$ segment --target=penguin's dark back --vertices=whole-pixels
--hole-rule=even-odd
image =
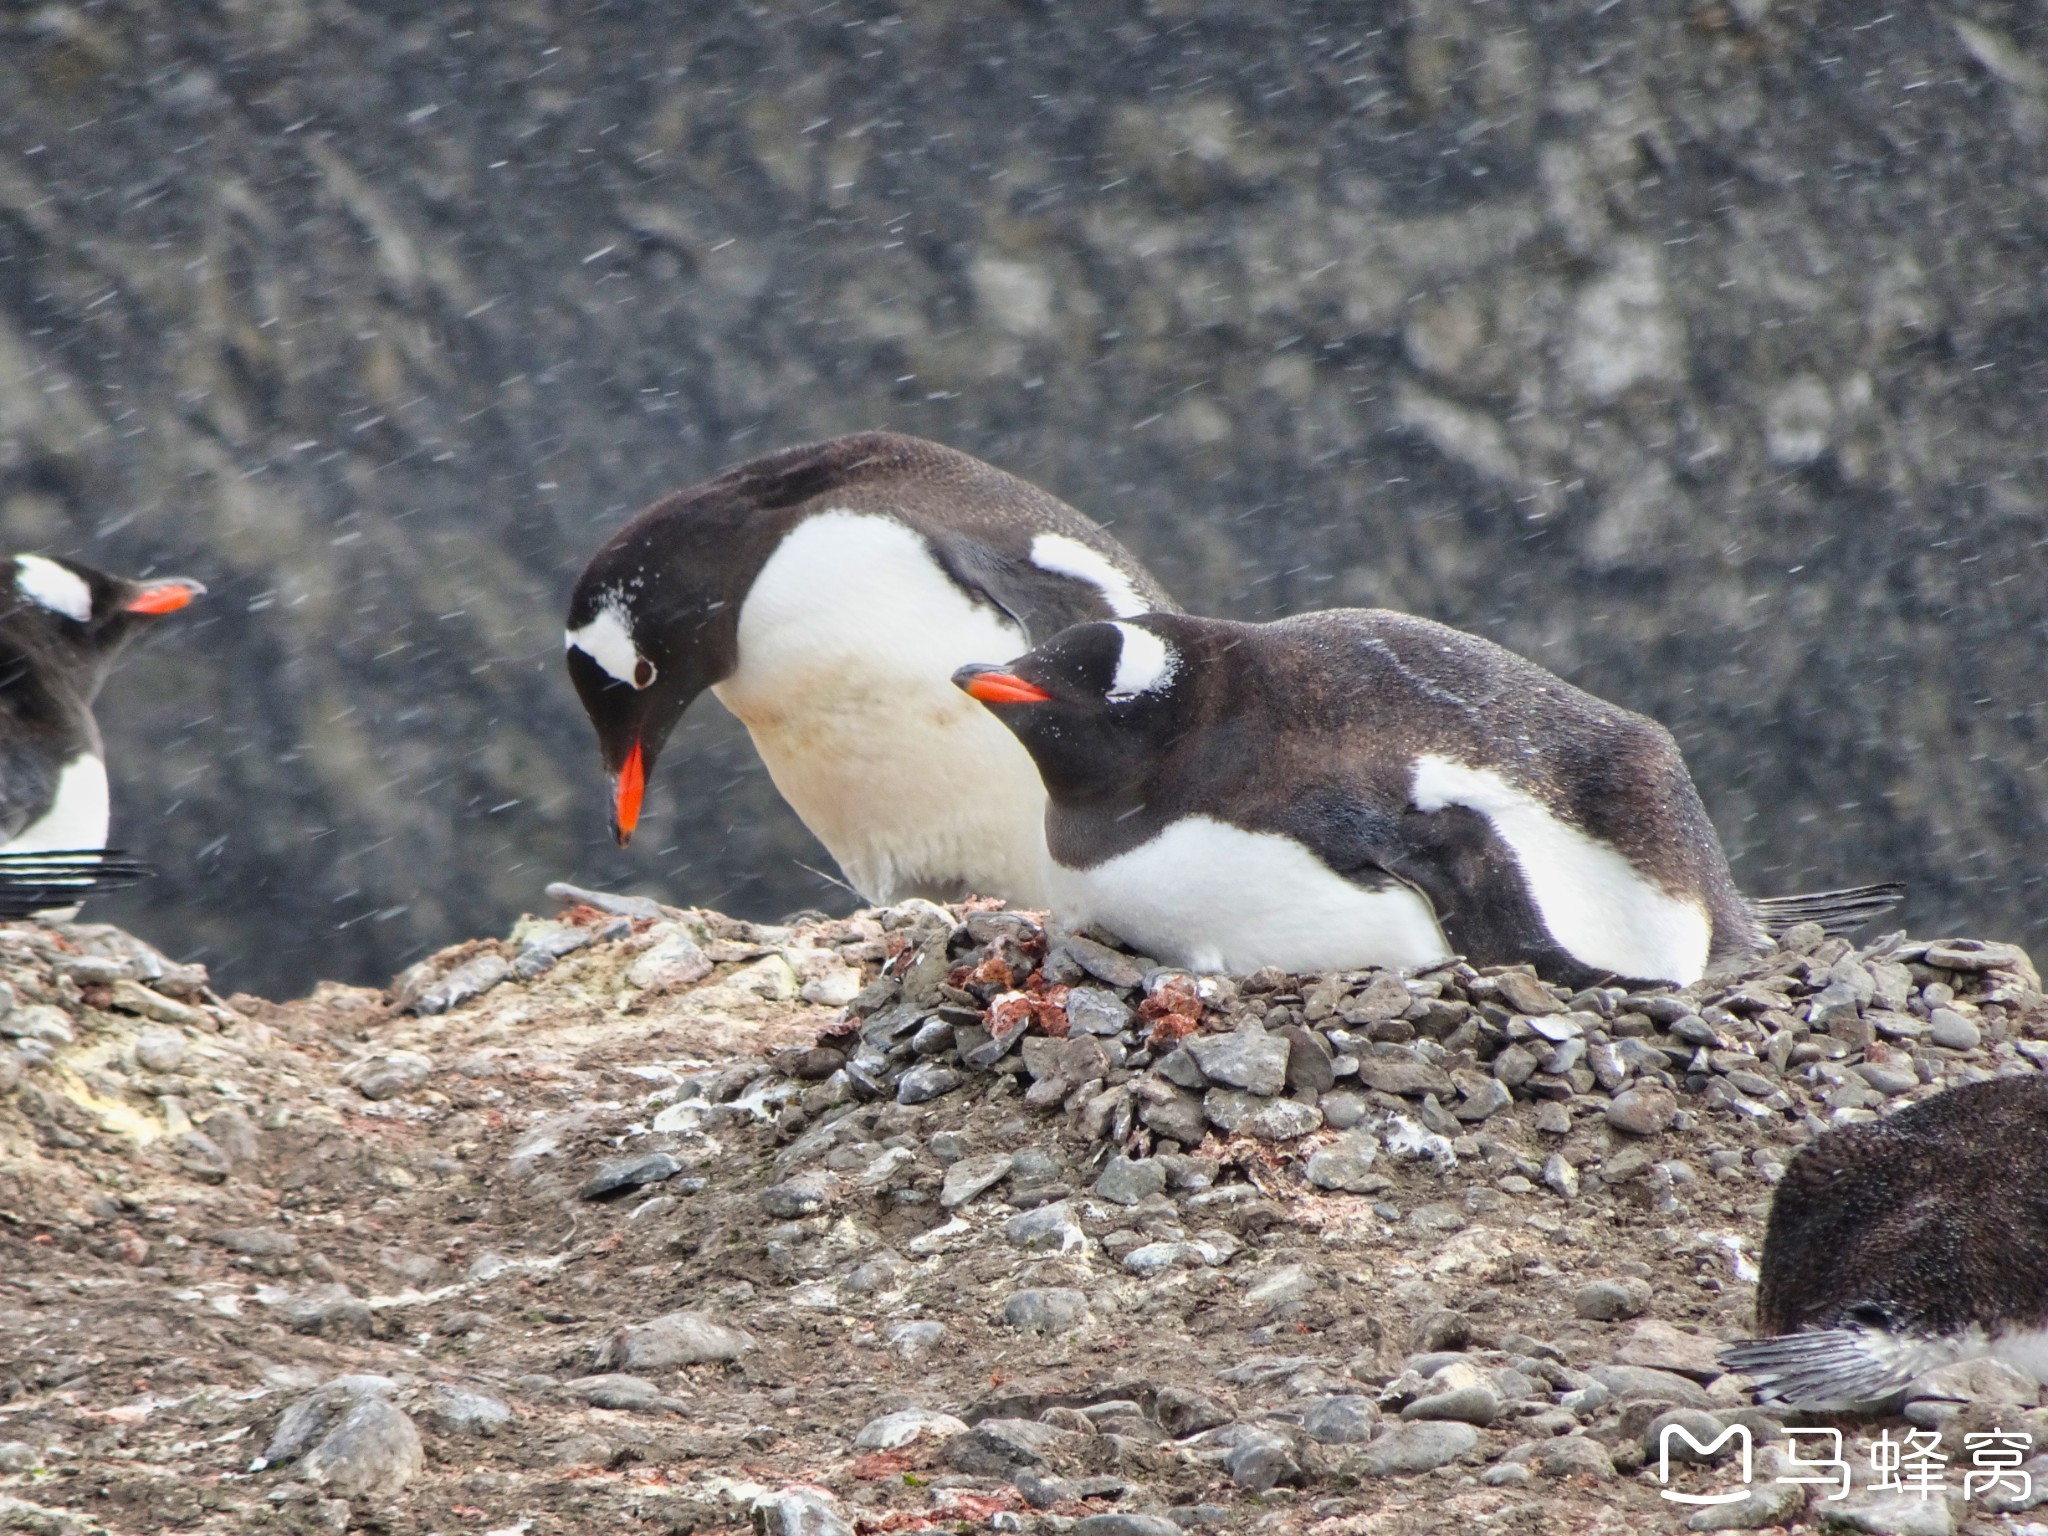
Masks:
[[[1829,1130],[1794,1156],[1778,1186],[1767,1225],[1757,1301],[1757,1327],[1762,1335],[1857,1322],[1939,1334],[1979,1325],[2037,1326],[2048,1322],[2048,1077],[2030,1073],[1952,1088],[1878,1121]]]

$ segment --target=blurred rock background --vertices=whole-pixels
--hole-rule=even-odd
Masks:
[[[121,841],[163,865],[160,881],[96,908],[246,986],[288,992],[324,975],[375,981],[427,948],[503,925],[553,878],[629,883],[755,916],[846,902],[733,726],[707,697],[670,750],[631,855],[609,849],[596,753],[559,665],[560,608],[580,561],[632,508],[747,455],[844,430],[884,425],[941,439],[1037,481],[1115,528],[1194,609],[1247,618],[1336,603],[1392,605],[1481,631],[1676,731],[1748,889],[1770,892],[1890,876],[1910,879],[1915,930],[2048,940],[2043,894],[2048,503],[2048,26],[2031,0],[1881,8],[1822,0],[1015,3],[757,5],[127,0],[0,9],[0,540],[118,567],[196,574],[214,591],[115,677],[104,700]]]

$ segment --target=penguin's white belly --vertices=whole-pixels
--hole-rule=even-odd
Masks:
[[[40,852],[66,850],[100,849],[105,846],[110,822],[108,782],[103,760],[88,751],[71,760],[60,772],[56,793],[49,809],[0,847],[0,852]]]
[[[1054,907],[1063,921],[1075,926],[1096,921],[1160,960],[1201,971],[1247,972],[1269,965],[1296,972],[1376,966],[1422,968],[1449,960],[1449,949],[1428,901],[1403,885],[1368,891],[1339,876],[1301,844],[1280,835],[1246,831],[1207,817],[1195,816],[1175,822],[1147,843],[1084,870],[1050,864]]]
[[[972,601],[934,564],[921,537],[890,518],[832,510],[798,524],[765,565],[742,606],[738,629],[739,666],[713,692],[744,722],[778,790],[866,899],[877,902],[955,885],[1022,906],[1044,906],[1044,792],[1035,765],[1013,735],[949,681],[953,671],[971,662],[1006,662],[1028,647],[1022,631],[995,610]]]

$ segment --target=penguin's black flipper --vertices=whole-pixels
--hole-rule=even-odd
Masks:
[[[1765,898],[1748,898],[1748,904],[1759,925],[1774,937],[1800,922],[1817,922],[1829,935],[1846,935],[1900,904],[1906,894],[1906,886],[1900,882],[1886,882],[1838,890]]]
[[[87,897],[130,886],[153,875],[155,869],[117,849],[0,853],[0,920],[22,920],[38,913],[74,907]]]

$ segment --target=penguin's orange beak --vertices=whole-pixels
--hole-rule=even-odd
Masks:
[[[624,847],[630,842],[640,814],[645,784],[644,762],[640,743],[636,740],[614,781],[613,835],[619,846]]]
[[[177,578],[151,584],[143,588],[123,606],[125,612],[153,616],[168,614],[181,610],[207,591],[200,582],[184,578]]]
[[[954,678],[955,683],[973,698],[986,704],[1026,704],[1046,702],[1052,698],[1050,694],[1018,676],[997,670],[962,669]]]

